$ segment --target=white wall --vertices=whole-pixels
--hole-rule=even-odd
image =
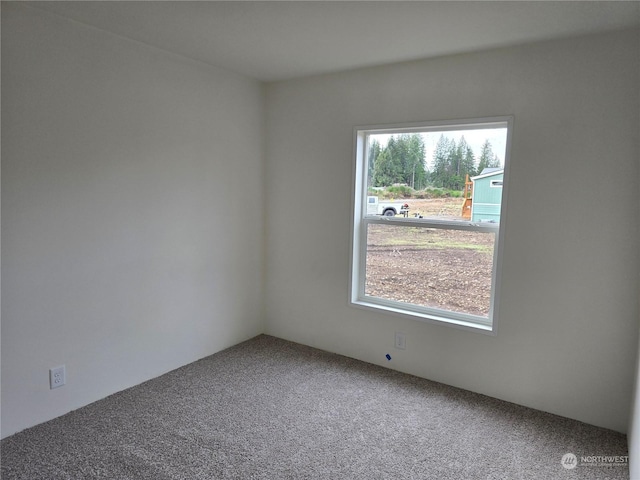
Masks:
[[[267,90],[267,147],[266,168],[267,234],[266,329],[267,333],[622,432],[627,428],[638,335],[638,141],[639,117],[638,31],[630,31],[415,62],[271,84]],[[348,305],[353,126],[514,114],[515,118],[504,250],[503,280],[498,333],[492,336],[360,310]],[[407,333],[407,351],[393,350],[394,331]]]
[[[638,340],[636,366],[634,378],[634,382],[633,393],[628,430],[629,462],[630,476],[630,480],[640,480],[640,335]],[[640,197],[638,200],[638,214],[640,217]],[[637,154],[640,163],[640,145]],[[638,300],[640,303],[640,295],[638,295]],[[640,176],[638,180],[640,185]],[[640,252],[640,244],[638,248]]]
[[[262,332],[263,225],[261,216],[263,163],[263,92],[260,83],[17,4],[2,3],[2,437],[206,356]],[[65,363],[69,382],[64,388],[49,391],[48,368]]]
[[[629,463],[630,480],[640,480],[640,365],[636,364],[635,377],[630,418],[629,420],[628,433]],[[640,362],[640,355],[638,360]]]

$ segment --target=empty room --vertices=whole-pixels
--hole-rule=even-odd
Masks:
[[[17,479],[628,479],[640,480],[640,398],[638,368],[640,304],[640,2],[630,1],[513,2],[295,1],[1,2],[1,479]]]

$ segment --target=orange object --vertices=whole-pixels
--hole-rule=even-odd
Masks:
[[[472,197],[473,183],[469,178],[469,174],[466,174],[465,183],[463,194],[464,202],[462,206],[461,216],[465,219],[471,220]]]

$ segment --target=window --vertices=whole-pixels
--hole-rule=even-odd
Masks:
[[[512,124],[511,116],[475,120],[357,128],[355,132],[355,176],[350,302],[356,306],[375,309],[433,322],[439,322],[491,332],[495,330],[501,259],[501,237],[504,226],[509,147]]]

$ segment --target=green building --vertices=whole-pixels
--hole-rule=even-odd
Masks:
[[[471,209],[471,222],[486,222],[488,221],[499,222],[503,188],[504,168],[485,168],[479,175],[471,178],[473,185],[473,197]]]

